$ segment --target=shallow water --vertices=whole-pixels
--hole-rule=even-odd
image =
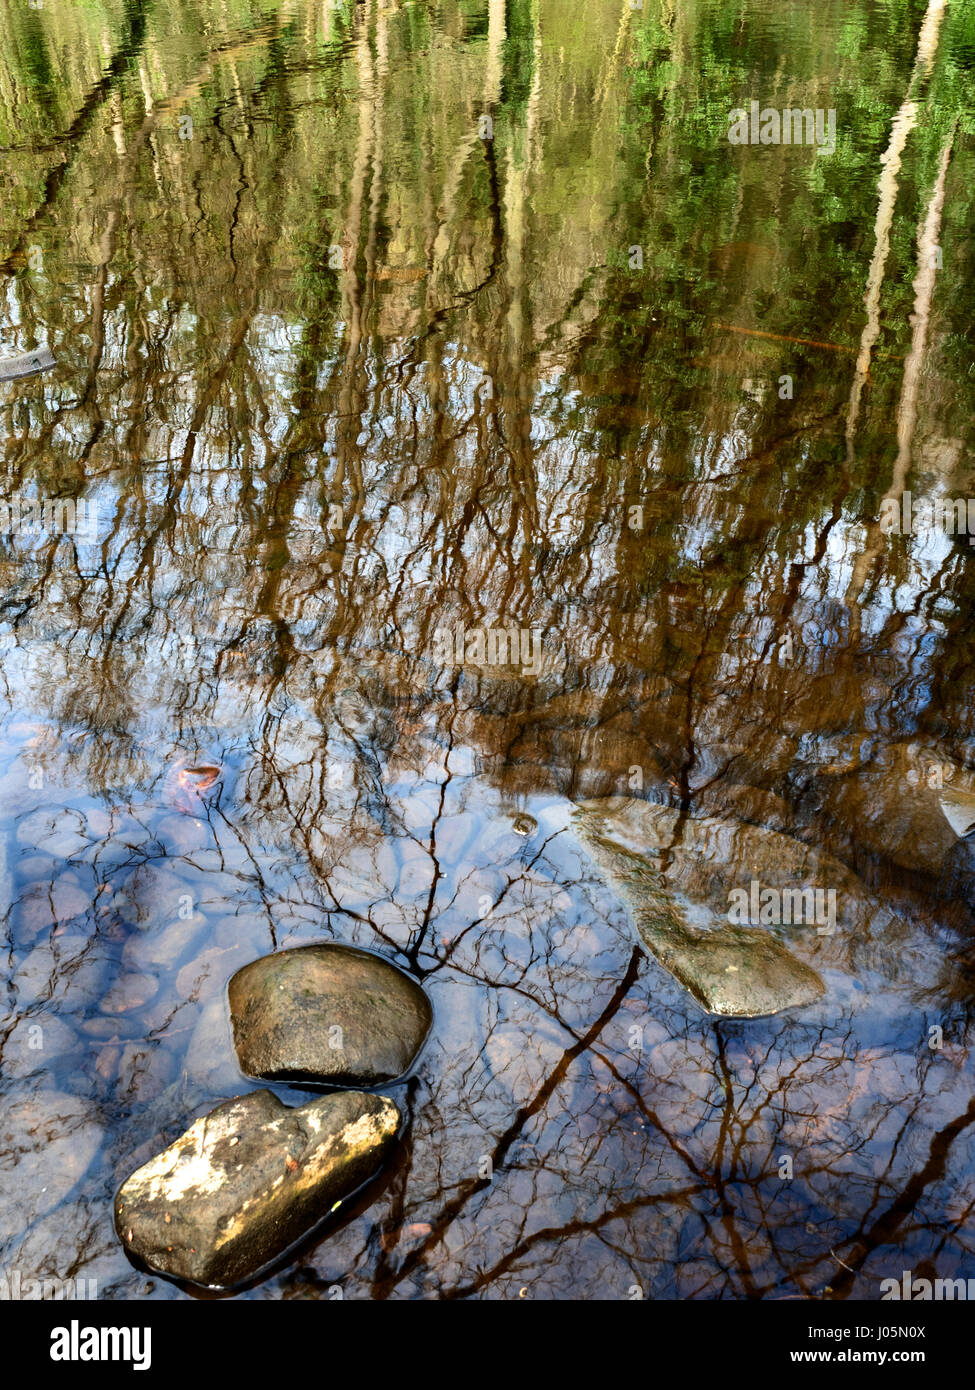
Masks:
[[[973,496],[973,10],[959,2],[624,0],[364,4],[98,1],[85,6],[6,7],[0,16],[1,358],[50,345],[55,369],[1,385],[3,498],[71,499],[95,509],[0,536],[0,805],[4,874],[0,1263],[23,1278],[95,1279],[100,1297],[186,1298],[177,1287],[130,1265],[112,1229],[111,1196],[124,1177],[218,1100],[244,1090],[226,1022],[225,982],[239,966],[275,947],[333,938],[377,950],[423,979],[437,1017],[413,1076],[391,1089],[410,1121],[397,1161],[342,1220],[238,1298],[877,1298],[885,1277],[969,1277],[975,1107],[971,1059],[975,861],[939,809],[940,786],[975,788],[969,535],[884,533],[880,504]],[[786,930],[791,948],[824,974],[821,1002],[768,1020],[710,1018],[653,959],[569,827],[574,802],[617,793],[784,832],[837,857],[894,915],[887,932]],[[729,111],[762,107],[835,110],[836,149],[728,142]],[[452,660],[440,629],[524,631],[516,664]],[[149,960],[142,926],[186,921],[177,959]],[[179,758],[222,769],[198,799],[175,776]],[[752,880],[745,861],[715,865],[715,881]]]

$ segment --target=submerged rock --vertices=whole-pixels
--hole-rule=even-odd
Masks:
[[[942,812],[957,837],[966,838],[975,828],[975,793],[960,789],[947,789],[942,792],[939,801]]]
[[[110,964],[105,943],[99,939],[79,935],[56,935],[34,947],[22,962],[10,982],[20,1011],[40,1001],[65,1013],[83,1013],[104,991],[110,968]]]
[[[766,886],[815,882],[814,873],[828,858],[777,832],[715,820],[679,819],[676,810],[620,796],[582,804],[572,818],[579,838],[628,908],[650,953],[710,1012],[728,1017],[760,1017],[810,1003],[825,993],[821,977],[765,929],[723,921],[707,902],[715,897],[715,879],[738,888],[755,876]],[[831,888],[840,877],[853,878],[838,861],[829,861]]]
[[[111,905],[126,924],[142,932],[157,933],[176,923],[193,922],[199,929],[206,926],[205,920],[196,910],[196,903],[188,882],[170,866],[147,861],[131,872],[114,894]]]
[[[21,937],[36,937],[40,932],[63,926],[77,918],[84,917],[92,906],[91,896],[72,875],[61,873],[54,867],[49,878],[27,883],[16,905],[16,921]]]
[[[125,1013],[130,1010],[140,1008],[154,998],[158,990],[158,981],[154,975],[143,973],[126,973],[116,979],[102,1000],[100,1006],[101,1012],[112,1015]]]
[[[55,806],[31,812],[18,821],[15,841],[27,851],[37,850],[50,856],[56,860],[68,860],[89,848],[90,841],[85,831],[86,824],[83,814],[75,809]]]
[[[819,798],[822,815],[848,828],[858,843],[873,854],[910,871],[940,876],[959,838],[968,835],[975,824],[975,775],[950,757],[945,746],[912,741],[880,746],[869,760],[852,775],[824,778]]]
[[[210,999],[201,1007],[191,1004],[186,1012],[193,1026],[183,1063],[186,1076],[205,1094],[232,1093],[240,1088],[240,1072],[231,1043],[225,997],[219,996]]]
[[[410,1069],[432,1023],[432,1009],[424,992],[413,979],[384,959],[345,945],[325,943],[279,951],[246,965],[231,978],[228,991],[235,1046],[243,1072],[266,1079],[304,1080],[343,1085],[375,1085],[394,1079]]]
[[[0,1243],[26,1230],[32,1223],[54,1209],[83,1179],[102,1143],[103,1131],[97,1107],[82,1098],[53,1091],[41,1091],[22,1098],[6,1101],[0,1119]]]
[[[135,1171],[120,1188],[115,1201],[115,1228],[129,1252],[163,1275],[213,1287],[230,1287],[254,1276],[303,1237],[379,1170],[400,1126],[400,1112],[389,1098],[360,1092],[334,1094],[297,1108],[288,1108],[266,1089],[223,1103],[197,1121],[168,1148]]]
[[[168,853],[178,857],[189,855],[209,847],[214,839],[208,823],[183,812],[174,811],[160,819],[155,828],[155,838],[167,848]]]
[[[203,943],[207,930],[207,921],[201,913],[195,911],[189,918],[176,920],[157,926],[155,930],[148,932],[135,931],[126,941],[122,955],[122,963],[127,969],[138,973],[170,970],[181,963]]]
[[[0,1071],[5,1079],[16,1077],[26,1077],[49,1068],[52,1060],[69,1055],[78,1048],[78,1039],[73,1029],[53,1013],[24,1012],[7,1034],[0,1048]],[[9,1022],[5,1020],[0,1026],[0,1031],[6,1031]]]

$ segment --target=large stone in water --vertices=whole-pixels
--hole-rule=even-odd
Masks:
[[[211,1287],[231,1287],[253,1277],[311,1231],[341,1203],[377,1173],[398,1131],[401,1117],[397,1106],[386,1097],[360,1092],[333,1094],[297,1108],[288,1108],[266,1089],[223,1103],[197,1121],[168,1148],[135,1171],[120,1188],[115,1201],[115,1228],[129,1252],[153,1269],[169,1277]]]
[[[759,1017],[815,1002],[825,991],[819,974],[795,956],[766,929],[723,922],[706,904],[713,894],[715,874],[733,886],[748,886],[750,877],[759,877],[764,887],[799,881],[812,887],[811,869],[822,869],[828,858],[777,832],[715,820],[680,819],[673,809],[629,798],[615,797],[581,804],[572,818],[579,838],[628,909],[649,951],[711,1013],[731,1017]],[[853,878],[838,861],[829,860],[831,874]]]
[[[247,964],[231,978],[228,990],[235,1045],[241,1068],[248,1075],[277,1080],[301,1080],[340,1085],[378,1085],[406,1073],[421,1048],[432,1022],[432,1008],[424,992],[413,979],[384,959],[342,944],[324,943],[284,950]]]

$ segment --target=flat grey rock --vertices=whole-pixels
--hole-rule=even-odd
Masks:
[[[806,873],[822,863],[816,852],[777,832],[715,820],[679,819],[675,810],[630,798],[615,797],[581,804],[572,819],[578,836],[628,910],[649,952],[710,1012],[725,1017],[761,1017],[815,1002],[825,991],[821,977],[764,928],[731,924],[706,907],[707,889],[723,864],[728,883],[738,883],[768,871],[772,883],[781,883],[784,875]],[[833,871],[849,874],[836,860]]]
[[[336,943],[322,943],[277,952],[246,965],[231,978],[228,990],[235,1047],[241,1068],[247,1075],[276,1080],[300,1080],[339,1085],[378,1085],[397,1078],[411,1068],[432,1023],[432,1006],[416,981],[381,957]]]

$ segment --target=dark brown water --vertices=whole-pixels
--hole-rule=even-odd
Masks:
[[[0,1259],[23,1278],[96,1279],[100,1298],[186,1296],[129,1265],[111,1227],[117,1183],[218,1100],[243,1090],[225,1017],[225,980],[268,949],[328,938],[371,947],[418,974],[433,998],[437,1024],[413,1077],[394,1094],[411,1119],[400,1158],[349,1219],[241,1297],[877,1298],[885,1277],[974,1277],[975,1093],[969,1047],[975,992],[975,855],[943,816],[941,789],[975,787],[973,547],[966,532],[878,525],[885,508],[973,496],[973,7],[962,0],[643,0],[462,0],[445,3],[95,3],[0,10],[0,358],[50,346],[54,369],[0,385],[3,499],[61,499],[74,511],[12,517],[0,544],[0,848],[4,848]],[[643,951],[627,917],[566,826],[575,801],[620,792],[785,833],[838,857],[901,919],[882,942],[842,932],[819,958],[828,992],[812,1007],[751,1023],[710,1019]],[[774,107],[835,112],[835,147],[729,142],[729,111]],[[524,631],[516,664],[457,663],[438,631]],[[187,922],[179,959],[147,961],[140,924]]]

